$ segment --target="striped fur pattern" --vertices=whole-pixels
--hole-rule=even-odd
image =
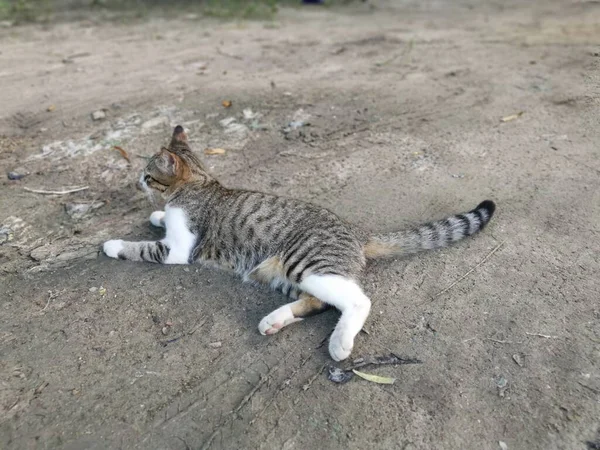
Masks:
[[[442,248],[471,235],[479,231],[489,222],[495,211],[495,203],[487,199],[474,209],[466,213],[452,216],[443,220],[431,222],[409,230],[377,235],[371,237],[365,246],[365,254],[370,258],[416,253],[421,251]]]
[[[183,127],[177,126],[174,131],[169,148],[163,148],[150,159],[139,182],[153,200],[159,195],[166,199],[165,211],[156,211],[149,217],[152,224],[166,229],[166,238],[155,242],[127,242],[120,240],[107,241],[104,245],[105,254],[114,258],[168,264],[189,264],[199,262],[218,266],[235,272],[246,281],[268,284],[295,300],[266,316],[259,324],[261,334],[274,334],[287,325],[323,311],[332,306],[343,313],[330,340],[329,350],[333,359],[342,360],[350,356],[355,338],[369,315],[370,302],[361,289],[359,281],[368,259],[404,254],[443,247],[473,234],[482,229],[492,217],[496,205],[491,201],[485,201],[472,211],[427,224],[411,230],[371,236],[358,228],[347,223],[328,210],[306,202],[258,192],[226,188],[207,172],[190,148]]]

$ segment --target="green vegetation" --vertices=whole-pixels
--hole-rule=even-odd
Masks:
[[[165,0],[0,0],[0,20],[7,20],[16,24],[46,20],[50,17],[54,19],[66,18],[75,18],[90,12],[96,12],[117,13],[125,18],[138,18],[153,14],[159,14],[164,16],[173,17],[179,14],[194,14],[225,19],[274,19],[279,6],[297,7],[301,6],[301,0],[177,0],[173,1]],[[353,0],[325,0],[325,5],[346,4]]]
[[[8,20],[15,23],[20,23],[36,21],[40,17],[48,13],[49,9],[49,0],[0,0],[0,20]]]

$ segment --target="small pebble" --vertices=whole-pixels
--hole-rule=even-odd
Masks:
[[[501,375],[495,380],[498,391],[498,395],[501,397],[505,397],[505,393],[507,389],[509,384],[507,379]]]
[[[7,173],[7,176],[9,180],[19,180],[25,177],[26,175],[12,171]]]
[[[166,327],[161,328],[163,329],[161,330],[163,335],[167,335],[169,330],[169,328],[165,326]]]
[[[92,113],[92,119],[96,121],[97,120],[101,120],[106,118],[106,114],[103,110],[99,110]]]
[[[516,364],[522,367],[523,365],[523,358],[522,354],[518,353],[517,353],[513,355],[512,356],[512,357]]]
[[[508,450],[508,448],[507,444],[503,441],[499,441],[498,443],[501,450]]]
[[[97,287],[96,287],[91,287],[90,289],[89,287],[89,292],[93,293],[99,290],[98,289]]]
[[[209,347],[214,348],[220,348],[222,346],[222,342],[220,341],[216,341],[218,342],[213,342],[208,344]]]

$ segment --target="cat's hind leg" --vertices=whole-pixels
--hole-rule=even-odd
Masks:
[[[342,315],[330,339],[329,348],[329,353],[334,360],[339,361],[346,359],[352,351],[355,336],[360,332],[370,312],[371,302],[356,282],[349,278],[337,275],[325,275],[311,274],[299,283],[300,289],[318,298],[340,310]]]
[[[323,302],[311,295],[305,293],[301,293],[298,300],[284,305],[270,313],[261,320],[258,327],[261,334],[266,335],[275,334],[284,327],[291,324],[302,320],[307,317],[315,315],[325,311],[331,307],[328,303]]]

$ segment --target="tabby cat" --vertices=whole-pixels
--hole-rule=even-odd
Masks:
[[[258,192],[225,188],[207,172],[190,148],[183,128],[177,125],[168,148],[163,148],[149,160],[140,180],[141,187],[153,198],[157,192],[166,200],[165,211],[154,211],[149,218],[152,224],[166,229],[166,237],[158,241],[129,242],[121,240],[111,240],[104,243],[103,250],[109,257],[133,261],[144,261],[166,264],[210,263],[233,270],[245,280],[269,284],[294,300],[270,313],[260,321],[258,328],[263,335],[274,334],[284,327],[333,306],[341,312],[341,317],[330,338],[329,353],[335,361],[345,360],[352,351],[355,337],[362,328],[369,314],[371,303],[360,287],[359,280],[368,259],[405,254],[442,247],[476,233],[488,223],[496,209],[493,201],[485,201],[469,212],[426,224],[413,229],[385,234],[371,235],[347,223],[325,208],[301,201]]]

